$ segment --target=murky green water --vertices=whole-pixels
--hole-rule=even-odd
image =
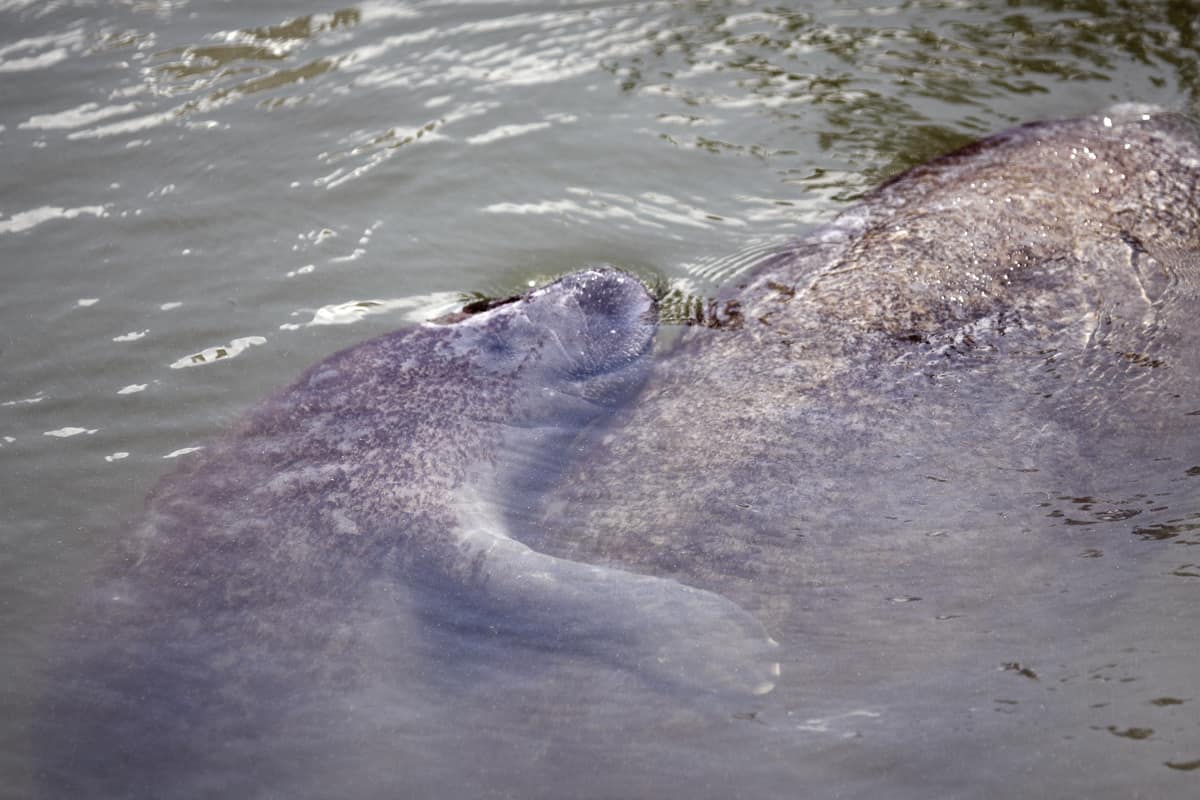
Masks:
[[[343,8],[276,2],[0,2],[0,499],[0,785],[17,797],[28,793],[31,770],[26,739],[47,623],[78,589],[93,560],[177,457],[203,443],[269,390],[338,348],[452,308],[465,292],[506,293],[590,263],[610,262],[703,297],[751,265],[757,252],[824,219],[883,177],[989,132],[1026,120],[1081,114],[1127,100],[1194,109],[1200,84],[1200,24],[1192,3],[909,3],[901,4],[369,2]],[[1098,737],[1085,763],[1051,764],[1074,777],[1112,758],[1125,771],[1112,796],[1190,796],[1200,775],[1193,675],[1196,565],[1173,556],[1138,603],[1170,610],[1149,620],[1121,666],[1100,660],[1070,666],[1099,688],[1154,682],[1097,730],[1090,718],[1065,735]],[[1010,719],[1012,697],[986,698],[986,730],[1007,730],[997,741],[1018,742],[1027,719]],[[856,725],[813,718],[810,726],[839,765],[854,761],[841,741]],[[903,771],[901,796],[937,796],[938,776]],[[686,749],[693,733],[685,719],[663,737],[663,750]],[[1128,537],[1135,525],[1112,520],[1111,535]],[[862,776],[868,797],[888,776]],[[818,781],[811,796],[832,796],[838,787]],[[426,762],[431,776],[454,774],[449,765]],[[1044,783],[1021,793],[1059,796]],[[1092,702],[1115,702],[1106,688]]]

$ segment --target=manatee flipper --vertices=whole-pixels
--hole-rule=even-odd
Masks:
[[[645,379],[656,323],[654,301],[636,278],[611,270],[587,270],[449,324],[428,324],[379,337],[329,357],[248,414],[236,428],[161,482],[93,590],[82,594],[46,670],[47,694],[34,732],[40,781],[50,797],[151,797],[262,796],[283,786],[331,786],[356,773],[365,740],[383,764],[403,747],[375,734],[411,722],[432,676],[448,676],[454,653],[474,654],[463,666],[498,675],[497,657],[523,673],[569,665],[563,680],[590,680],[608,665],[645,680],[690,688],[762,691],[770,678],[768,638],[754,619],[723,598],[667,580],[554,558],[526,547],[512,509],[536,503],[585,436],[634,395]]]
[[[482,621],[494,634],[505,635],[532,648],[548,648],[598,660],[632,672],[645,680],[679,690],[760,695],[772,690],[780,673],[775,644],[758,620],[727,598],[670,579],[568,560],[541,553],[508,536],[497,524],[479,521],[463,527],[457,539],[449,579],[473,614],[484,614]]]
[[[616,407],[630,388],[630,372],[644,374],[648,336],[653,330],[653,301],[638,281],[614,271],[587,271],[566,277],[524,301],[524,307],[500,309],[509,318],[502,332],[481,318],[475,337],[502,370],[506,354],[524,359],[505,392],[504,412],[487,417],[476,411],[477,428],[492,429],[490,451],[477,460],[451,495],[452,524],[433,541],[426,536],[406,559],[407,581],[438,588],[430,605],[435,625],[437,615],[471,617],[494,634],[508,635],[513,644],[575,653],[629,670],[645,679],[696,690],[762,694],[773,688],[779,667],[772,655],[776,646],[756,619],[727,598],[671,580],[607,566],[580,563],[538,552],[521,542],[521,524],[504,517],[514,497],[536,495],[560,474],[578,432]]]

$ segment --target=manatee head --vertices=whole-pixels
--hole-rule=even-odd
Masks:
[[[526,401],[539,409],[551,404],[561,413],[573,406],[612,406],[620,403],[641,384],[648,366],[646,356],[652,344],[657,322],[656,302],[642,282],[631,275],[606,266],[578,271],[463,321],[464,328],[475,328],[479,336],[470,338],[480,351],[478,360],[497,372],[519,373]]]
[[[456,322],[451,346],[464,358],[470,372],[459,376],[470,393],[472,410],[463,409],[481,431],[489,423],[500,441],[488,448],[487,470],[496,479],[477,481],[476,490],[493,506],[509,510],[534,507],[537,495],[559,476],[580,436],[602,424],[633,397],[649,373],[649,355],[657,323],[657,305],[645,286],[633,276],[606,266],[575,272],[524,295],[501,302]]]

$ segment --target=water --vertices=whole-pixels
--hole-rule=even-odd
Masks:
[[[182,450],[201,446],[257,399],[338,348],[455,307],[464,293],[505,294],[589,263],[612,262],[692,296],[707,296],[754,263],[754,255],[824,219],[883,177],[981,135],[1025,120],[1087,113],[1121,100],[1194,108],[1199,85],[1196,11],[1188,4],[978,3],[782,7],[765,3],[366,3],[342,9],[286,3],[46,2],[0,2],[0,266],[6,283],[0,301],[0,520],[0,652],[4,653],[0,773],[15,797],[27,794],[31,769],[26,741],[47,622],[74,595],[98,555]],[[1133,607],[1149,621],[1114,662],[1100,612],[1088,625],[1103,644],[1073,652],[1060,677],[1095,686],[1093,703],[1119,703],[1104,725],[1080,712],[1078,736],[1104,737],[1087,755],[1128,766],[1127,794],[1186,791],[1199,755],[1190,674],[1194,564],[1173,554],[1154,566]],[[683,713],[659,725],[639,763],[711,746]],[[831,721],[797,706],[786,711],[829,734],[830,765],[854,763],[843,734],[870,735],[867,716]],[[1149,526],[1111,518],[1102,528],[1124,543],[1134,529],[1186,541],[1193,521],[1167,516]],[[980,726],[1019,741],[1022,728],[1009,721],[1012,696],[981,700]],[[906,786],[962,786],[947,775],[913,775],[917,758],[895,778]],[[432,744],[426,758],[431,789],[455,773]],[[592,720],[606,736],[571,746],[619,750],[615,727]],[[813,767],[814,794],[832,794],[837,769]],[[1090,768],[1052,755],[1039,777]],[[1089,505],[1066,495],[1046,499],[1064,515]],[[1017,686],[1034,686],[1021,665],[1008,671]],[[1148,686],[1143,695],[1111,693],[1110,688]],[[1134,492],[1181,491],[1177,486],[1138,486]]]

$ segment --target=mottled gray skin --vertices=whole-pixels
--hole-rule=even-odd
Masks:
[[[396,760],[405,748],[372,739],[412,711],[413,670],[446,671],[419,659],[425,630],[458,630],[531,650],[598,659],[651,680],[753,690],[769,677],[766,661],[752,675],[747,650],[769,648],[760,624],[722,598],[670,581],[558,560],[529,550],[509,530],[510,511],[552,483],[573,448],[640,387],[656,323],[655,303],[638,280],[619,271],[590,269],[450,325],[427,325],[363,343],[323,361],[252,413],[232,433],[157,487],[114,576],[101,582],[68,632],[38,733],[44,783],[52,796],[247,797],[269,792],[312,794],[335,791],[357,770],[356,758]]]
[[[1142,718],[1155,696],[1193,697],[1200,685],[1180,661],[1150,656],[1125,670],[1132,682],[1096,695],[1086,678],[1158,646],[1139,639],[1160,614],[1178,615],[1159,576],[1194,558],[1183,552],[1137,579],[1155,552],[1141,540],[1159,535],[1177,542],[1200,523],[1200,329],[1200,144],[1194,124],[1176,115],[1126,107],[1084,119],[1024,125],[902,174],[824,227],[783,249],[743,283],[727,288],[706,317],[662,356],[638,401],[613,421],[617,435],[577,462],[548,498],[529,545],[556,556],[662,576],[720,593],[756,616],[779,643],[782,678],[744,725],[751,796],[771,796],[771,777],[839,797],[1173,796],[1189,777],[1165,762],[1187,762],[1200,744],[1200,728]],[[1137,749],[1107,731],[1137,726],[1158,730],[1155,741]],[[807,718],[815,729],[864,738],[839,748],[796,725]],[[1138,601],[1142,583],[1159,593],[1159,601]]]
[[[836,220],[782,250],[745,282],[729,288],[662,360],[641,398],[617,422],[621,434],[579,462],[549,501],[537,546],[579,560],[615,562],[733,595],[776,630],[785,624],[810,565],[795,534],[818,536],[844,506],[836,494],[845,482],[868,488],[870,471],[907,453],[888,424],[933,426],[936,416],[904,423],[911,412],[948,415],[941,422],[956,433],[974,431],[974,444],[1001,445],[994,437],[1026,437],[1029,448],[1052,439],[1078,457],[1078,449],[1102,436],[1127,464],[1127,447],[1161,447],[1179,421],[1128,414],[1138,386],[1152,378],[1195,390],[1197,355],[1183,345],[1193,326],[1200,271],[1200,148],[1195,125],[1176,115],[1123,106],[1099,116],[1060,122],[1029,123],[908,171],[872,192]],[[960,409],[916,402],[938,391],[959,393]],[[1045,385],[1049,354],[1063,355],[1051,388]],[[586,517],[567,514],[570,535],[559,533],[564,509],[586,509]],[[845,464],[855,448],[873,449],[865,463]],[[973,409],[987,416],[964,417],[968,393],[980,393]],[[1156,358],[1168,358],[1175,370],[1151,367]],[[1127,425],[1140,442],[1118,441]]]
[[[1174,516],[1200,514],[1188,467],[1200,463],[1200,349],[1194,321],[1200,275],[1200,151],[1194,126],[1181,118],[1127,107],[1093,118],[1022,126],[903,174],[825,227],[780,251],[659,357],[634,404],[619,403],[641,379],[652,326],[644,290],[616,273],[585,273],[449,328],[424,328],[368,343],[319,365],[153,496],[123,577],[97,594],[95,619],[77,624],[41,736],[57,794],[609,797],[820,797],[1172,796],[1189,776],[1161,763],[1186,760],[1200,739],[1190,728],[1148,762],[1108,732],[1115,707],[1142,709],[1153,695],[1092,694],[1092,666],[1120,664],[1143,625],[1132,564],[1141,555],[1128,533],[1081,541],[1067,516],[1098,527],[1131,517],[1173,532]],[[1145,691],[1191,697],[1195,691],[1145,682]],[[1084,546],[1114,557],[1078,559]],[[1016,723],[1011,710],[1041,709]]]

